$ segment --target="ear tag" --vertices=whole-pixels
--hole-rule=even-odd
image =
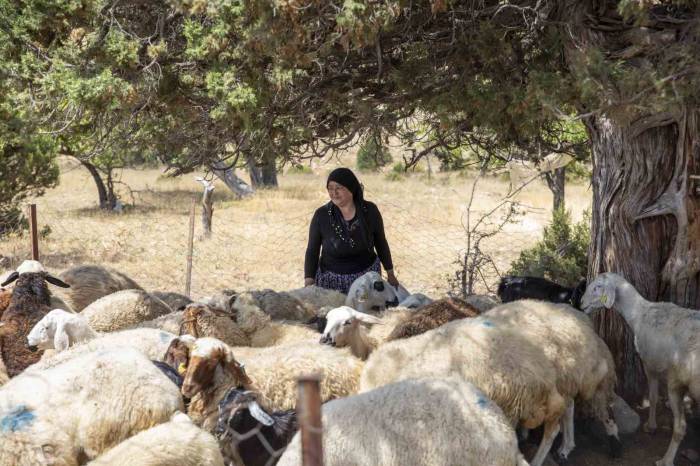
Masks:
[[[607,295],[603,294],[602,294],[600,298],[601,303],[605,305],[607,301]]]
[[[186,374],[187,368],[185,364],[185,363],[180,363],[177,370],[180,375]]]

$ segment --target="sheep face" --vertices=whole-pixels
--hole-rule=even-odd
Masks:
[[[616,287],[614,282],[611,278],[610,274],[604,273],[595,278],[595,279],[587,288],[581,300],[581,308],[588,314],[594,310],[604,307],[608,309],[612,308],[615,301]]]
[[[262,425],[269,426],[273,424],[275,420],[258,404],[256,393],[251,391],[235,388],[231,388],[218,404],[218,419],[214,434],[220,439],[225,438],[230,430],[241,433],[250,417]]]
[[[189,342],[181,336],[172,340],[163,358],[164,362],[176,370],[180,376],[184,376],[187,370],[190,358],[190,348],[193,342],[193,340]]]
[[[319,343],[341,347],[350,345],[351,341],[359,330],[359,324],[363,322],[370,324],[374,324],[381,323],[381,320],[373,316],[359,312],[347,306],[342,306],[329,311],[326,317],[327,323]]]
[[[31,330],[27,337],[27,341],[29,349],[49,349],[53,348],[52,342],[55,329],[55,324],[53,321],[42,318]]]
[[[243,366],[234,357],[229,347],[219,340],[212,338],[201,338],[196,341],[192,347],[188,366],[187,366],[181,391],[184,396],[191,397],[212,387],[215,383],[217,373],[227,372],[235,381],[239,385],[245,387],[252,385],[252,381],[248,377]]]
[[[398,296],[396,291],[389,283],[382,279],[379,273],[375,272],[367,272],[353,282],[349,291],[348,298],[345,304],[353,307],[358,310],[365,312],[372,310],[383,311],[386,307],[397,306],[399,302]]]

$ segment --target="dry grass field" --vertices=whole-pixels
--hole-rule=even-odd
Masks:
[[[40,240],[41,259],[54,273],[82,263],[108,264],[128,274],[149,290],[183,291],[185,286],[189,212],[194,197],[199,198],[202,189],[193,174],[174,179],[165,177],[159,169],[125,170],[120,179],[132,192],[120,187],[126,202],[133,205],[120,214],[104,213],[97,208],[96,188],[87,171],[68,159],[62,160],[60,185],[37,199],[39,228],[49,227],[51,232]],[[217,181],[214,196],[213,236],[202,241],[199,203],[196,216],[192,285],[192,296],[200,297],[223,288],[241,289],[270,288],[282,290],[303,285],[302,269],[309,221],[314,210],[327,201],[325,178],[328,172],[340,164],[339,159],[314,164],[313,174],[285,174],[280,176],[278,190],[263,190],[250,199],[239,200]],[[424,172],[412,174],[398,181],[389,181],[384,173],[359,175],[366,188],[366,198],[377,203],[383,215],[398,277],[409,290],[440,296],[448,290],[447,278],[457,269],[454,262],[466,245],[463,222],[473,178],[452,173],[435,173],[430,176]],[[535,243],[551,216],[551,193],[542,182],[529,184],[516,198],[527,208],[524,214],[485,244],[486,251],[493,255],[500,270],[505,271],[521,250]],[[492,177],[479,179],[472,208],[476,217],[498,204],[509,188],[507,180]],[[567,203],[577,221],[590,203],[591,192],[587,185],[567,186]],[[27,237],[4,240],[0,245],[0,254],[14,258],[12,265],[29,254]]]

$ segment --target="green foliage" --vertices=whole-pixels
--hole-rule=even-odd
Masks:
[[[287,174],[301,174],[306,175],[313,174],[313,172],[311,168],[307,165],[297,164],[292,164],[292,166],[287,170]]]
[[[371,135],[365,139],[357,153],[357,168],[362,171],[377,171],[378,169],[387,165],[393,160],[387,148],[382,145],[380,138]]]
[[[575,286],[581,279],[586,278],[588,249],[590,242],[590,213],[586,211],[582,220],[578,223],[572,224],[570,212],[559,209],[553,213],[552,221],[544,230],[543,238],[531,248],[521,252],[519,258],[512,263],[509,274],[543,277],[565,286]]]

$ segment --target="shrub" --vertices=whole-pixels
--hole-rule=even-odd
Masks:
[[[588,248],[590,243],[590,212],[586,211],[582,220],[578,223],[572,224],[570,212],[558,208],[553,215],[551,223],[544,229],[543,238],[531,248],[521,252],[519,258],[512,263],[509,273],[514,275],[543,277],[565,286],[574,286],[582,279],[586,277],[587,269]]]

